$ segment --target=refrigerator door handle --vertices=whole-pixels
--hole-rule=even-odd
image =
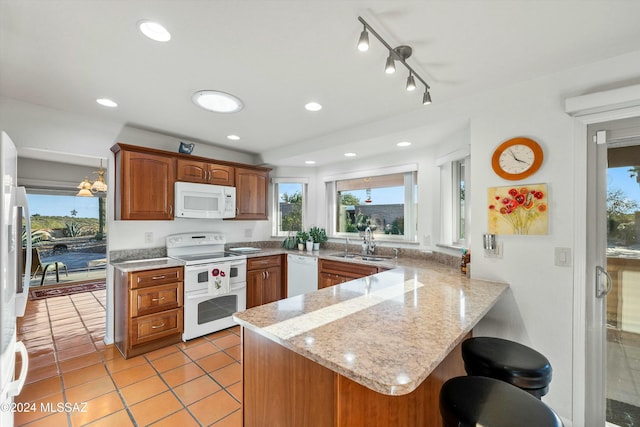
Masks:
[[[26,238],[26,245],[24,265],[24,274],[17,280],[23,280],[22,292],[16,294],[16,316],[20,317],[24,316],[28,297],[31,274],[32,252],[31,226],[30,219],[30,215],[26,191],[25,187],[16,187],[16,205],[22,207],[23,214],[26,219],[26,228],[25,232]],[[21,243],[22,239],[22,229],[16,231],[16,233],[20,233],[19,240]],[[23,246],[20,243],[20,248]]]
[[[28,368],[29,361],[27,349],[22,341],[18,341],[15,345],[15,352],[21,354],[21,362],[22,360],[20,375],[18,379],[10,383],[9,384],[7,389],[8,397],[17,396],[21,391],[24,385],[26,379]]]

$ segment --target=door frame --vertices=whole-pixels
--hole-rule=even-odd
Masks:
[[[589,150],[587,126],[608,121],[636,117],[640,117],[640,85],[566,99],[565,112],[573,117],[574,137],[573,145],[574,193],[574,234],[573,245],[574,249],[573,354],[573,407],[572,426],[603,427],[597,420],[604,418],[605,404],[603,396],[605,385],[606,366],[604,366],[605,356],[604,321],[600,328],[592,329],[588,323],[594,316],[599,318],[605,314],[594,312],[598,310],[595,298],[595,266],[598,262],[597,243],[595,238],[597,229],[596,221],[588,220],[589,209],[594,207],[595,199],[592,195],[595,188],[595,180],[590,181],[588,171],[596,150]],[[602,303],[600,310],[605,310]]]

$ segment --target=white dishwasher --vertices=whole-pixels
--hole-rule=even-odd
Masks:
[[[311,256],[305,256],[289,254],[287,259],[288,271],[287,278],[288,292],[287,297],[290,297],[318,290],[318,274],[317,265],[318,261],[317,257]]]

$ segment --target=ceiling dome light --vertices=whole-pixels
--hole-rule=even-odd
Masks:
[[[316,162],[312,160],[309,160],[305,161],[305,164],[310,165],[312,165],[316,163]]]
[[[230,140],[236,141],[241,139],[240,138],[239,136],[234,134],[231,134],[226,137]]]
[[[118,106],[118,104],[112,100],[107,98],[98,98],[100,99],[96,99],[96,102],[101,105],[107,107],[114,108]]]
[[[143,20],[138,22],[138,26],[141,32],[146,36],[151,39],[155,41],[162,42],[166,42],[170,40],[171,36],[167,29],[159,23],[147,20]]]
[[[224,92],[212,90],[203,90],[194,93],[192,99],[195,104],[209,111],[223,113],[231,113],[239,111],[243,108],[243,104],[241,100],[233,95]]]
[[[343,154],[345,155],[343,156],[348,157],[355,157],[357,154],[353,152],[348,152]]]
[[[401,141],[403,142],[398,142],[396,145],[399,147],[407,147],[411,145],[413,143],[406,141]]]
[[[314,111],[312,112],[318,111],[322,109],[322,105],[316,102],[310,102],[305,105],[305,109],[309,111]]]

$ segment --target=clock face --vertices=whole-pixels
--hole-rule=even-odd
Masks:
[[[519,174],[524,172],[530,168],[533,164],[535,157],[533,150],[527,146],[518,144],[508,148],[499,155],[499,162],[500,168],[504,171],[510,174]]]
[[[496,148],[492,157],[492,166],[496,174],[505,179],[510,180],[518,180],[526,178],[532,175],[541,167],[543,160],[543,152],[541,147],[534,141],[528,138],[520,137],[506,141]]]

